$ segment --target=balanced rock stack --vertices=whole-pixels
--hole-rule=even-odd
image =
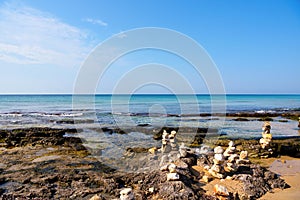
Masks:
[[[239,159],[235,162],[239,165],[241,165],[250,164],[250,160],[248,158],[248,151],[241,151],[240,154]]]
[[[170,145],[172,149],[173,150],[177,150],[176,137],[177,132],[175,130],[171,131],[171,132],[169,136],[169,139]]]
[[[262,128],[263,132],[262,133],[262,137],[259,142],[261,146],[262,149],[265,149],[270,147],[270,145],[272,138],[272,134],[270,133],[271,129],[271,127],[270,122],[265,122]]]
[[[223,154],[225,158],[226,159],[232,155],[235,154],[236,150],[235,145],[233,141],[231,141],[227,144],[230,145],[228,147]]]
[[[164,129],[162,136],[162,143],[161,152],[165,152],[168,144],[169,142],[169,133],[165,130]]]
[[[170,135],[166,130],[163,130],[162,139],[162,146],[160,150],[162,153],[169,152],[173,150],[179,150],[177,149],[176,136],[177,132],[175,130],[171,131]]]
[[[183,158],[187,157],[188,153],[187,147],[186,147],[184,143],[182,143],[179,148],[179,151],[178,158]]]
[[[223,154],[226,160],[226,165],[225,163],[224,170],[229,173],[237,171],[237,168],[236,161],[239,157],[236,153],[236,149],[234,145],[235,145],[233,141],[230,141],[229,143],[229,147],[227,148]]]
[[[215,153],[213,161],[214,163],[213,165],[208,171],[213,177],[221,179],[224,178],[224,170],[222,166],[223,162],[224,162],[224,158],[223,153],[224,151],[222,147],[220,146],[218,146],[214,148],[214,153]]]
[[[179,180],[180,176],[179,178],[179,175],[176,170],[177,168],[177,167],[174,163],[170,163],[170,164],[165,165],[160,168],[161,171],[168,171],[167,176],[167,181],[175,181]]]

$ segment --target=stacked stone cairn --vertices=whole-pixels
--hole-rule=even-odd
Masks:
[[[205,165],[204,169],[208,170],[208,172],[211,176],[215,178],[222,179],[228,176],[232,175],[238,170],[239,166],[247,165],[250,164],[250,160],[248,158],[248,152],[246,151],[242,151],[241,150],[240,155],[236,154],[236,149],[233,141],[230,141],[229,144],[228,148],[224,151],[222,147],[218,146],[214,148],[214,153],[213,164],[211,167]]]
[[[213,177],[221,179],[224,178],[224,170],[222,164],[224,163],[225,159],[223,155],[224,150],[223,149],[221,146],[218,146],[214,148],[214,156],[213,163],[214,163],[210,169],[208,171]]]
[[[162,143],[161,152],[163,152],[163,154],[166,150],[167,146],[169,142],[169,133],[165,130],[164,129],[162,136]]]
[[[162,155],[161,159],[160,166],[163,166],[159,169],[162,171],[168,171],[167,176],[167,181],[175,181],[180,179],[179,175],[176,170],[177,168],[178,167],[174,164],[174,160],[172,158],[172,154],[170,151],[177,151],[176,136],[177,132],[173,130],[170,134],[165,130],[164,129],[162,136],[162,146],[160,150],[161,153],[165,153],[169,152],[169,155]]]
[[[171,131],[171,132],[169,136],[169,139],[170,145],[172,149],[173,150],[177,150],[176,136],[177,132],[175,130]]]
[[[167,164],[161,167],[160,170],[163,171],[168,171],[167,176],[167,181],[176,181],[180,179],[179,175],[176,170],[177,168],[177,167],[174,163],[170,163],[168,164]]]
[[[168,167],[169,173],[167,173],[167,181],[174,181],[179,180],[179,175],[176,171],[177,166],[173,163],[169,164]]]
[[[237,167],[236,162],[239,157],[236,153],[236,150],[235,145],[233,141],[230,141],[228,147],[223,154],[224,157],[226,161],[225,160],[224,170],[229,173],[231,173],[237,171]]]
[[[273,151],[270,145],[271,145],[272,136],[271,131],[271,127],[270,122],[265,122],[262,128],[263,132],[262,133],[262,137],[259,142],[261,147],[261,152],[264,154],[261,154],[261,157],[268,157],[273,154]]]
[[[182,143],[179,148],[179,151],[178,158],[184,158],[188,155],[188,151],[186,145],[185,147],[184,143]]]
[[[239,159],[235,162],[239,165],[246,165],[250,164],[250,160],[248,158],[248,151],[241,151],[240,154]]]
[[[265,122],[262,128],[263,132],[262,133],[262,137],[259,142],[260,142],[261,148],[264,149],[268,148],[270,145],[270,143],[272,139],[272,135],[270,131],[271,131],[271,126],[269,122]]]

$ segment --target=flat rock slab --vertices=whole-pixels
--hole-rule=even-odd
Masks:
[[[33,163],[42,162],[50,161],[57,160],[61,158],[61,156],[56,155],[52,155],[50,156],[45,156],[37,158],[32,161]]]

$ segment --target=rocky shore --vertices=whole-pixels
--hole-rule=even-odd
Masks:
[[[172,161],[176,167],[171,172],[177,174],[175,180],[170,180],[169,171],[155,168],[147,172],[128,173],[119,171],[98,161],[85,147],[82,140],[76,136],[77,129],[28,128],[26,129],[0,130],[0,193],[1,199],[91,199],[119,199],[121,190],[130,187],[135,199],[256,199],[275,188],[283,189],[289,187],[278,175],[259,165],[257,161],[263,157],[263,153],[259,149],[257,140],[234,140],[236,151],[239,155],[242,151],[248,151],[251,162],[238,166],[234,172],[224,173],[224,178],[216,178],[210,175],[208,168],[214,166],[214,146],[220,146],[224,150],[228,147],[228,143],[231,138],[223,138],[216,140],[209,138],[213,141],[210,146],[208,141],[201,147],[200,141],[198,148],[187,147],[185,156],[178,156]],[[299,156],[299,138],[281,138],[272,142],[274,152],[273,156],[288,155]],[[157,152],[149,152],[147,156],[151,162],[161,162],[163,155]],[[178,147],[169,152],[181,155],[182,149]],[[177,128],[164,129],[169,132]],[[112,134],[120,134],[116,131],[112,130]],[[75,137],[64,136],[71,133]],[[199,129],[201,134],[206,130]],[[135,148],[130,150],[134,152]]]

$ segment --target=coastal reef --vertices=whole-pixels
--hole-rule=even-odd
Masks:
[[[130,159],[134,160],[136,155],[141,152],[145,155],[148,163],[158,167],[145,171],[127,172],[118,170],[101,162],[91,155],[91,151],[84,145],[85,141],[78,138],[76,129],[32,128],[0,130],[0,199],[7,199],[124,199],[128,200],[157,199],[256,199],[275,188],[283,189],[289,187],[278,175],[252,161],[254,154],[259,154],[261,150],[259,140],[241,140],[219,139],[213,144],[206,145],[202,144],[197,147],[177,143],[178,134],[176,130],[172,128],[161,130],[161,145],[145,149],[131,148],[129,152],[134,153]],[[272,156],[278,156],[282,154],[292,154],[291,152],[299,150],[299,140],[294,138],[290,139],[281,139],[279,143],[273,138],[269,148],[274,148]],[[126,134],[122,132],[117,133],[112,130],[112,134]],[[295,148],[288,148],[292,143]],[[253,159],[263,159],[257,157]]]

